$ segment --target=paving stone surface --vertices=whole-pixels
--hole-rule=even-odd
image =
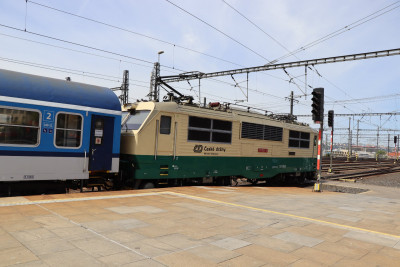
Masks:
[[[0,199],[0,266],[220,266],[399,266],[400,258],[400,189],[370,186],[368,192],[357,194],[336,193],[332,192],[313,193],[311,188],[283,187],[269,187],[261,185],[254,187],[209,187],[205,186],[73,194],[33,196]],[[359,185],[364,188],[370,185]]]
[[[157,261],[167,266],[200,266],[198,267],[205,266],[217,266],[214,262],[209,260],[204,257],[199,256],[185,251],[182,251],[178,252],[165,255],[160,256],[155,258]]]
[[[188,250],[186,251],[197,256],[205,259],[212,262],[217,263],[215,264],[222,262],[232,259],[240,255],[239,253],[226,249],[225,249],[209,244],[210,245],[206,245],[194,248]]]
[[[294,233],[289,232],[285,232],[274,236],[273,237],[284,241],[294,243],[303,246],[312,247],[318,244],[323,242],[323,240],[306,236]]]
[[[232,250],[233,250],[247,246],[252,244],[252,243],[238,239],[229,237],[229,238],[222,239],[211,243],[211,245],[217,246],[225,249]]]
[[[123,265],[139,261],[145,260],[146,258],[138,254],[131,252],[124,252],[122,253],[118,253],[98,258],[98,260],[107,265],[108,266],[123,266]]]
[[[91,266],[101,266],[102,263],[94,257],[90,255],[79,249],[74,249],[55,253],[47,254],[40,256],[40,259],[49,266],[64,266],[71,267],[80,266],[84,267]]]
[[[345,237],[367,242],[369,243],[373,243],[384,246],[391,247],[395,247],[396,245],[399,241],[398,239],[382,236],[377,235],[373,233],[350,232],[349,232],[344,235],[344,237]]]
[[[342,214],[329,214],[331,215],[327,215],[326,217],[336,219],[348,221],[353,222],[357,222],[361,220],[361,219],[356,217],[344,215]]]
[[[24,245],[32,252],[36,255],[50,254],[56,252],[74,249],[74,246],[70,243],[58,238],[51,238],[49,239],[37,240],[28,242],[24,242]]]
[[[24,247],[20,246],[12,248],[4,249],[3,248],[0,252],[0,266],[10,266],[14,264],[24,264],[33,261],[37,261],[38,257],[28,249]]]

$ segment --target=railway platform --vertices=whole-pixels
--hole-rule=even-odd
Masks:
[[[361,185],[369,191],[356,194],[323,191],[322,193],[312,192],[312,188],[266,186],[260,185],[233,187],[183,187],[127,191],[99,192],[0,198],[0,266],[238,266],[398,266],[400,255],[400,190],[395,188],[385,189],[379,186]]]

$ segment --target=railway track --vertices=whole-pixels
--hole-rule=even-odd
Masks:
[[[395,165],[393,161],[371,162],[373,161],[369,162],[334,162],[332,165],[332,169],[336,172],[346,171],[353,170],[367,169],[374,168],[391,167]],[[322,170],[327,172],[330,166],[329,162],[322,162]]]
[[[392,160],[383,160],[378,162],[376,161],[368,160],[356,162],[355,161],[351,162],[337,160],[333,161],[332,168],[332,173],[328,172],[330,165],[328,159],[323,161],[322,171],[323,175],[322,176],[323,179],[335,180],[348,179],[359,179],[365,177],[390,173],[400,172],[400,165]]]

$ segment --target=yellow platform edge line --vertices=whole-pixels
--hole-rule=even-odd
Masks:
[[[160,195],[167,194],[204,201],[217,203],[230,206],[243,208],[251,210],[274,214],[298,219],[335,226],[341,228],[376,234],[392,238],[400,239],[400,236],[391,234],[348,225],[331,222],[307,217],[286,213],[270,210],[259,208],[238,204],[197,196],[169,191],[165,191],[163,192],[152,192],[146,193],[128,194],[105,196],[99,196],[76,198],[66,198],[43,200],[20,202],[16,202],[4,203],[0,204],[0,207],[3,207],[19,205],[26,205],[45,204],[58,203],[79,201],[98,200],[120,198],[138,197],[143,196]]]
[[[324,224],[331,225],[342,228],[365,232],[381,235],[393,238],[400,239],[400,236],[382,232],[351,226],[332,222],[316,219],[302,216],[285,213],[259,208],[238,204],[223,201],[200,197],[181,193],[169,192],[174,195],[178,195],[190,198],[211,202],[223,204],[231,206],[243,208],[268,213],[275,214],[283,216],[295,218]]]

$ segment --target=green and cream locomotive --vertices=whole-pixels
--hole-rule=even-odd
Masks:
[[[162,184],[179,185],[188,182],[200,182],[221,184],[225,185],[230,183],[231,179],[246,178],[253,183],[273,178],[288,180],[302,181],[306,178],[314,178],[316,166],[316,147],[315,140],[317,133],[307,125],[292,121],[285,121],[276,119],[271,116],[230,108],[226,105],[214,104],[206,108],[197,106],[172,102],[139,102],[124,106],[125,111],[122,120],[120,176],[127,182],[137,188],[149,188]]]

